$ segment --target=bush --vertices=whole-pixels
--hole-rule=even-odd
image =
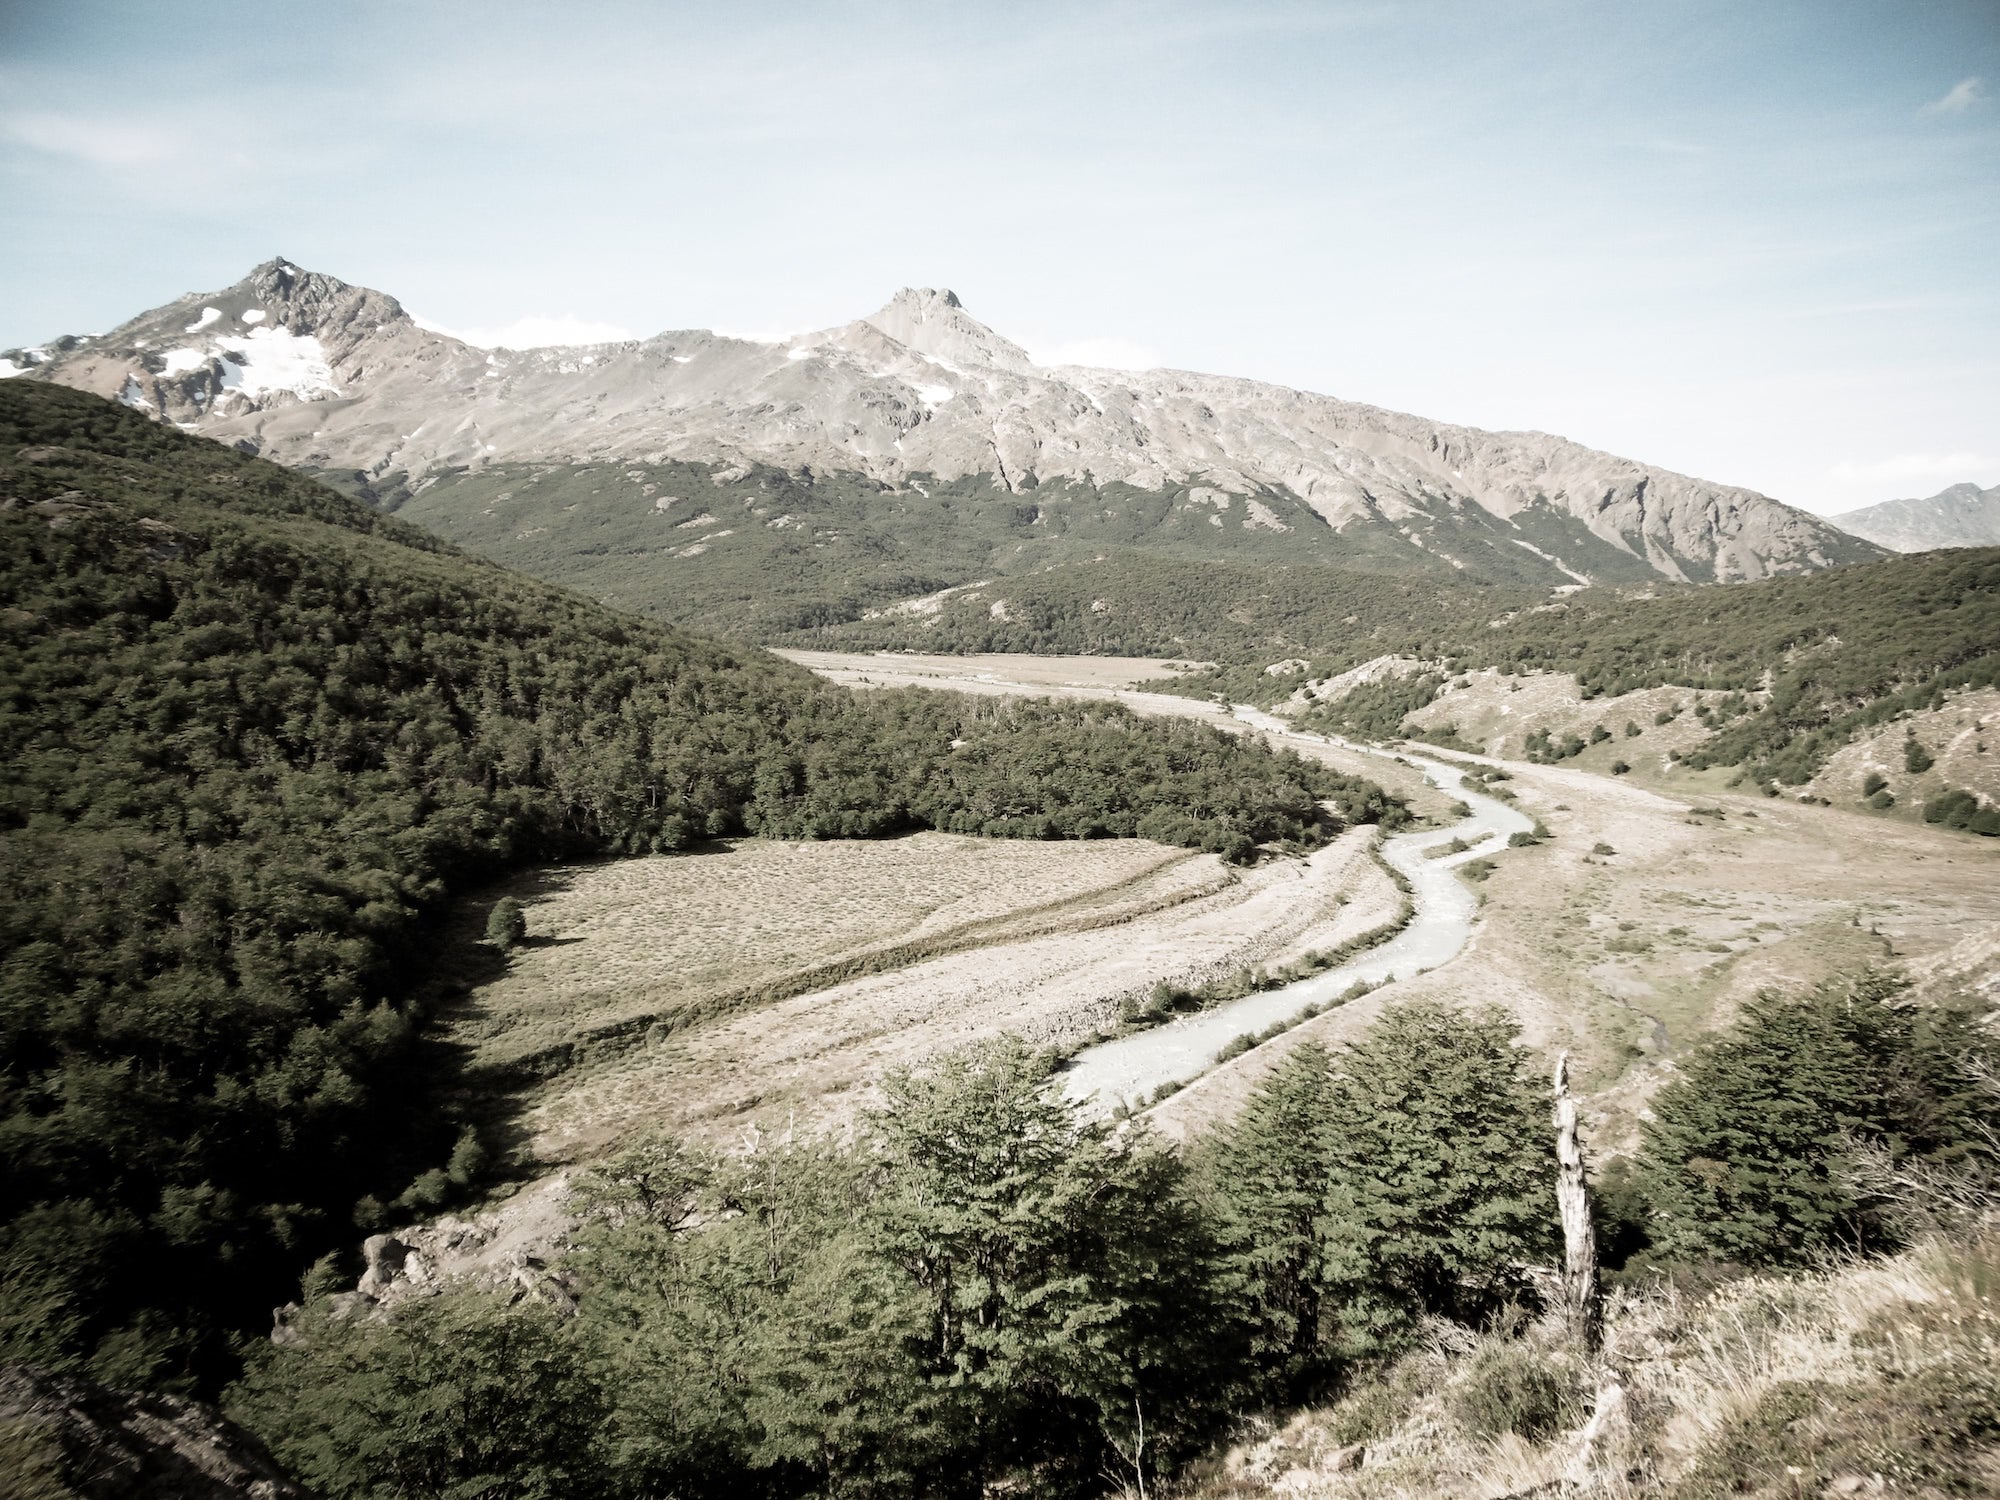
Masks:
[[[1446,1395],[1449,1409],[1459,1424],[1473,1436],[1490,1439],[1511,1433],[1534,1443],[1582,1420],[1589,1408],[1582,1372],[1575,1360],[1526,1339],[1484,1339]]]
[[[509,951],[522,945],[527,939],[527,924],[524,910],[520,902],[512,897],[501,897],[492,907],[485,928],[486,940],[504,951]]]
[[[1870,771],[1863,779],[1861,785],[1861,794],[1863,798],[1871,798],[1887,786],[1886,778],[1879,773]]]
[[[1923,808],[1924,822],[1990,837],[2000,836],[2000,808],[1986,808],[1975,794],[1961,789],[1953,789],[1926,801]]]
[[[1919,774],[1931,769],[1935,760],[1925,746],[1912,735],[1905,740],[1904,753],[1906,770],[1914,774]]]

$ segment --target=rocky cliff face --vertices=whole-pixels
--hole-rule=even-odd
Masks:
[[[1956,484],[1928,498],[1892,500],[1829,518],[1840,528],[1893,551],[1909,553],[1944,548],[2000,545],[2000,486],[1984,489],[1969,482]]]
[[[208,1406],[179,1398],[118,1392],[86,1381],[23,1367],[0,1367],[0,1494],[21,1500],[311,1500],[310,1493],[291,1480],[256,1440]]]
[[[1005,497],[1049,484],[1209,495],[1220,510],[1239,497],[1252,530],[1316,529],[1357,554],[1403,553],[1405,564],[1491,573],[1496,549],[1521,571],[1555,582],[1654,575],[1693,581],[1750,579],[1878,555],[1874,546],[1759,494],[1658,470],[1541,433],[1490,433],[1242,379],[1168,370],[1048,369],[970,315],[951,291],[906,289],[870,317],[777,344],[688,330],[617,344],[521,351],[479,349],[416,324],[394,299],[273,259],[224,292],[186,297],[96,338],[69,338],[0,356],[0,373],[79,385],[294,466],[347,473],[394,494],[495,463],[686,462],[855,475],[891,488],[984,476]]]

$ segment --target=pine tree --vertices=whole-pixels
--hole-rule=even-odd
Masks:
[[[1365,1034],[1335,1057],[1326,1110],[1329,1186],[1321,1238],[1322,1274],[1338,1325],[1335,1344],[1343,1353],[1368,1353],[1394,1343],[1422,1313],[1472,1319],[1523,1292],[1521,1266],[1553,1259],[1559,1240],[1554,1192],[1555,1166],[1544,1093],[1511,1016],[1495,1008],[1469,1014],[1435,1001],[1420,1000],[1387,1010]]]
[[[1902,999],[1903,981],[1879,974],[1798,993],[1763,992],[1746,1005],[1738,1020],[1685,1063],[1681,1075],[1657,1096],[1638,1163],[1641,1181],[1652,1208],[1653,1258],[1668,1261],[1717,1260],[1747,1264],[1796,1263],[1834,1244],[1879,1243],[1891,1233],[1852,1179],[1848,1153],[1856,1141],[1878,1146],[1895,1159],[1914,1156],[1948,1166],[2000,1118],[2000,1107],[1979,1091],[1964,1061],[1974,1051],[1992,1052],[1992,1040],[1960,1013],[1915,1007]]]
[[[1323,1047],[1310,1042],[1294,1048],[1254,1094],[1237,1120],[1220,1134],[1204,1162],[1229,1240],[1229,1267],[1241,1289],[1254,1354],[1262,1367],[1276,1367],[1285,1383],[1297,1388],[1322,1365],[1324,1284],[1319,1242],[1329,1185],[1328,1100],[1333,1062]]]

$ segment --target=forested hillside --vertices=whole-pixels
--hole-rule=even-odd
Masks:
[[[935,827],[1041,838],[1140,834],[1247,858],[1269,839],[1319,840],[1342,824],[1321,798],[1366,818],[1386,806],[1376,789],[1203,728],[1165,726],[1095,707],[1011,706],[914,692],[855,698],[769,656],[659,628],[475,559],[301,477],[60,386],[0,384],[0,989],[0,1357],[79,1369],[130,1387],[213,1380],[228,1365],[228,1338],[259,1323],[305,1262],[390,1213],[434,1205],[444,1159],[463,1181],[479,1149],[423,1106],[439,1080],[415,1067],[424,1017],[409,999],[432,919],[459,889],[526,861],[613,852],[673,851],[717,835],[854,836]]]
[[[1262,666],[1277,659],[1336,651],[1364,658],[1420,640],[1453,641],[1482,628],[1497,614],[1530,606],[1547,596],[1540,588],[1424,574],[1365,572],[1343,567],[1179,560],[1119,551],[1093,559],[963,587],[914,608],[882,611],[855,623],[792,631],[783,638],[789,644],[827,649],[906,649],[919,651],[1069,653],[1179,657]]]
[[[1476,668],[1573,674],[1586,700],[1667,685],[1735,694],[1690,765],[1743,765],[1756,777],[1794,785],[1809,779],[1826,757],[1860,731],[1911,709],[1937,706],[1949,690],[2000,682],[2000,549],[1966,549],[1850,565],[1809,575],[1718,587],[1583,591],[1446,630],[1410,621],[1399,630],[1333,640],[1305,653],[1312,677],[1327,678],[1379,655],[1402,655],[1428,664],[1426,671],[1361,689],[1310,713],[1310,722],[1338,730],[1392,736],[1406,714],[1428,703],[1451,675]],[[1277,700],[1294,691],[1298,679],[1270,678],[1257,665],[1225,666],[1166,685],[1172,691]]]

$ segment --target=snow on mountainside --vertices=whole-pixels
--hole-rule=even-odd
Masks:
[[[2000,485],[1982,490],[1978,485],[1968,482],[1953,485],[1931,497],[1892,500],[1828,518],[1842,529],[1894,551],[1908,553],[1946,548],[2000,545]]]
[[[224,292],[185,297],[103,334],[0,355],[0,373],[53,380],[110,395],[181,426],[307,470],[351,472],[373,487],[404,493],[491,463],[689,462],[854,475],[891,487],[985,475],[999,491],[1016,495],[1048,484],[1190,494],[1223,511],[1241,497],[1239,528],[1315,531],[1313,556],[1348,545],[1379,557],[1386,546],[1423,567],[1541,569],[1554,581],[1659,575],[1692,581],[1752,579],[1878,555],[1874,546],[1765,496],[1644,466],[1546,434],[1484,432],[1248,380],[1178,371],[1035,367],[1026,352],[971,317],[950,291],[907,288],[869,318],[774,344],[690,331],[586,347],[486,351],[417,324],[393,298],[273,259]]]

